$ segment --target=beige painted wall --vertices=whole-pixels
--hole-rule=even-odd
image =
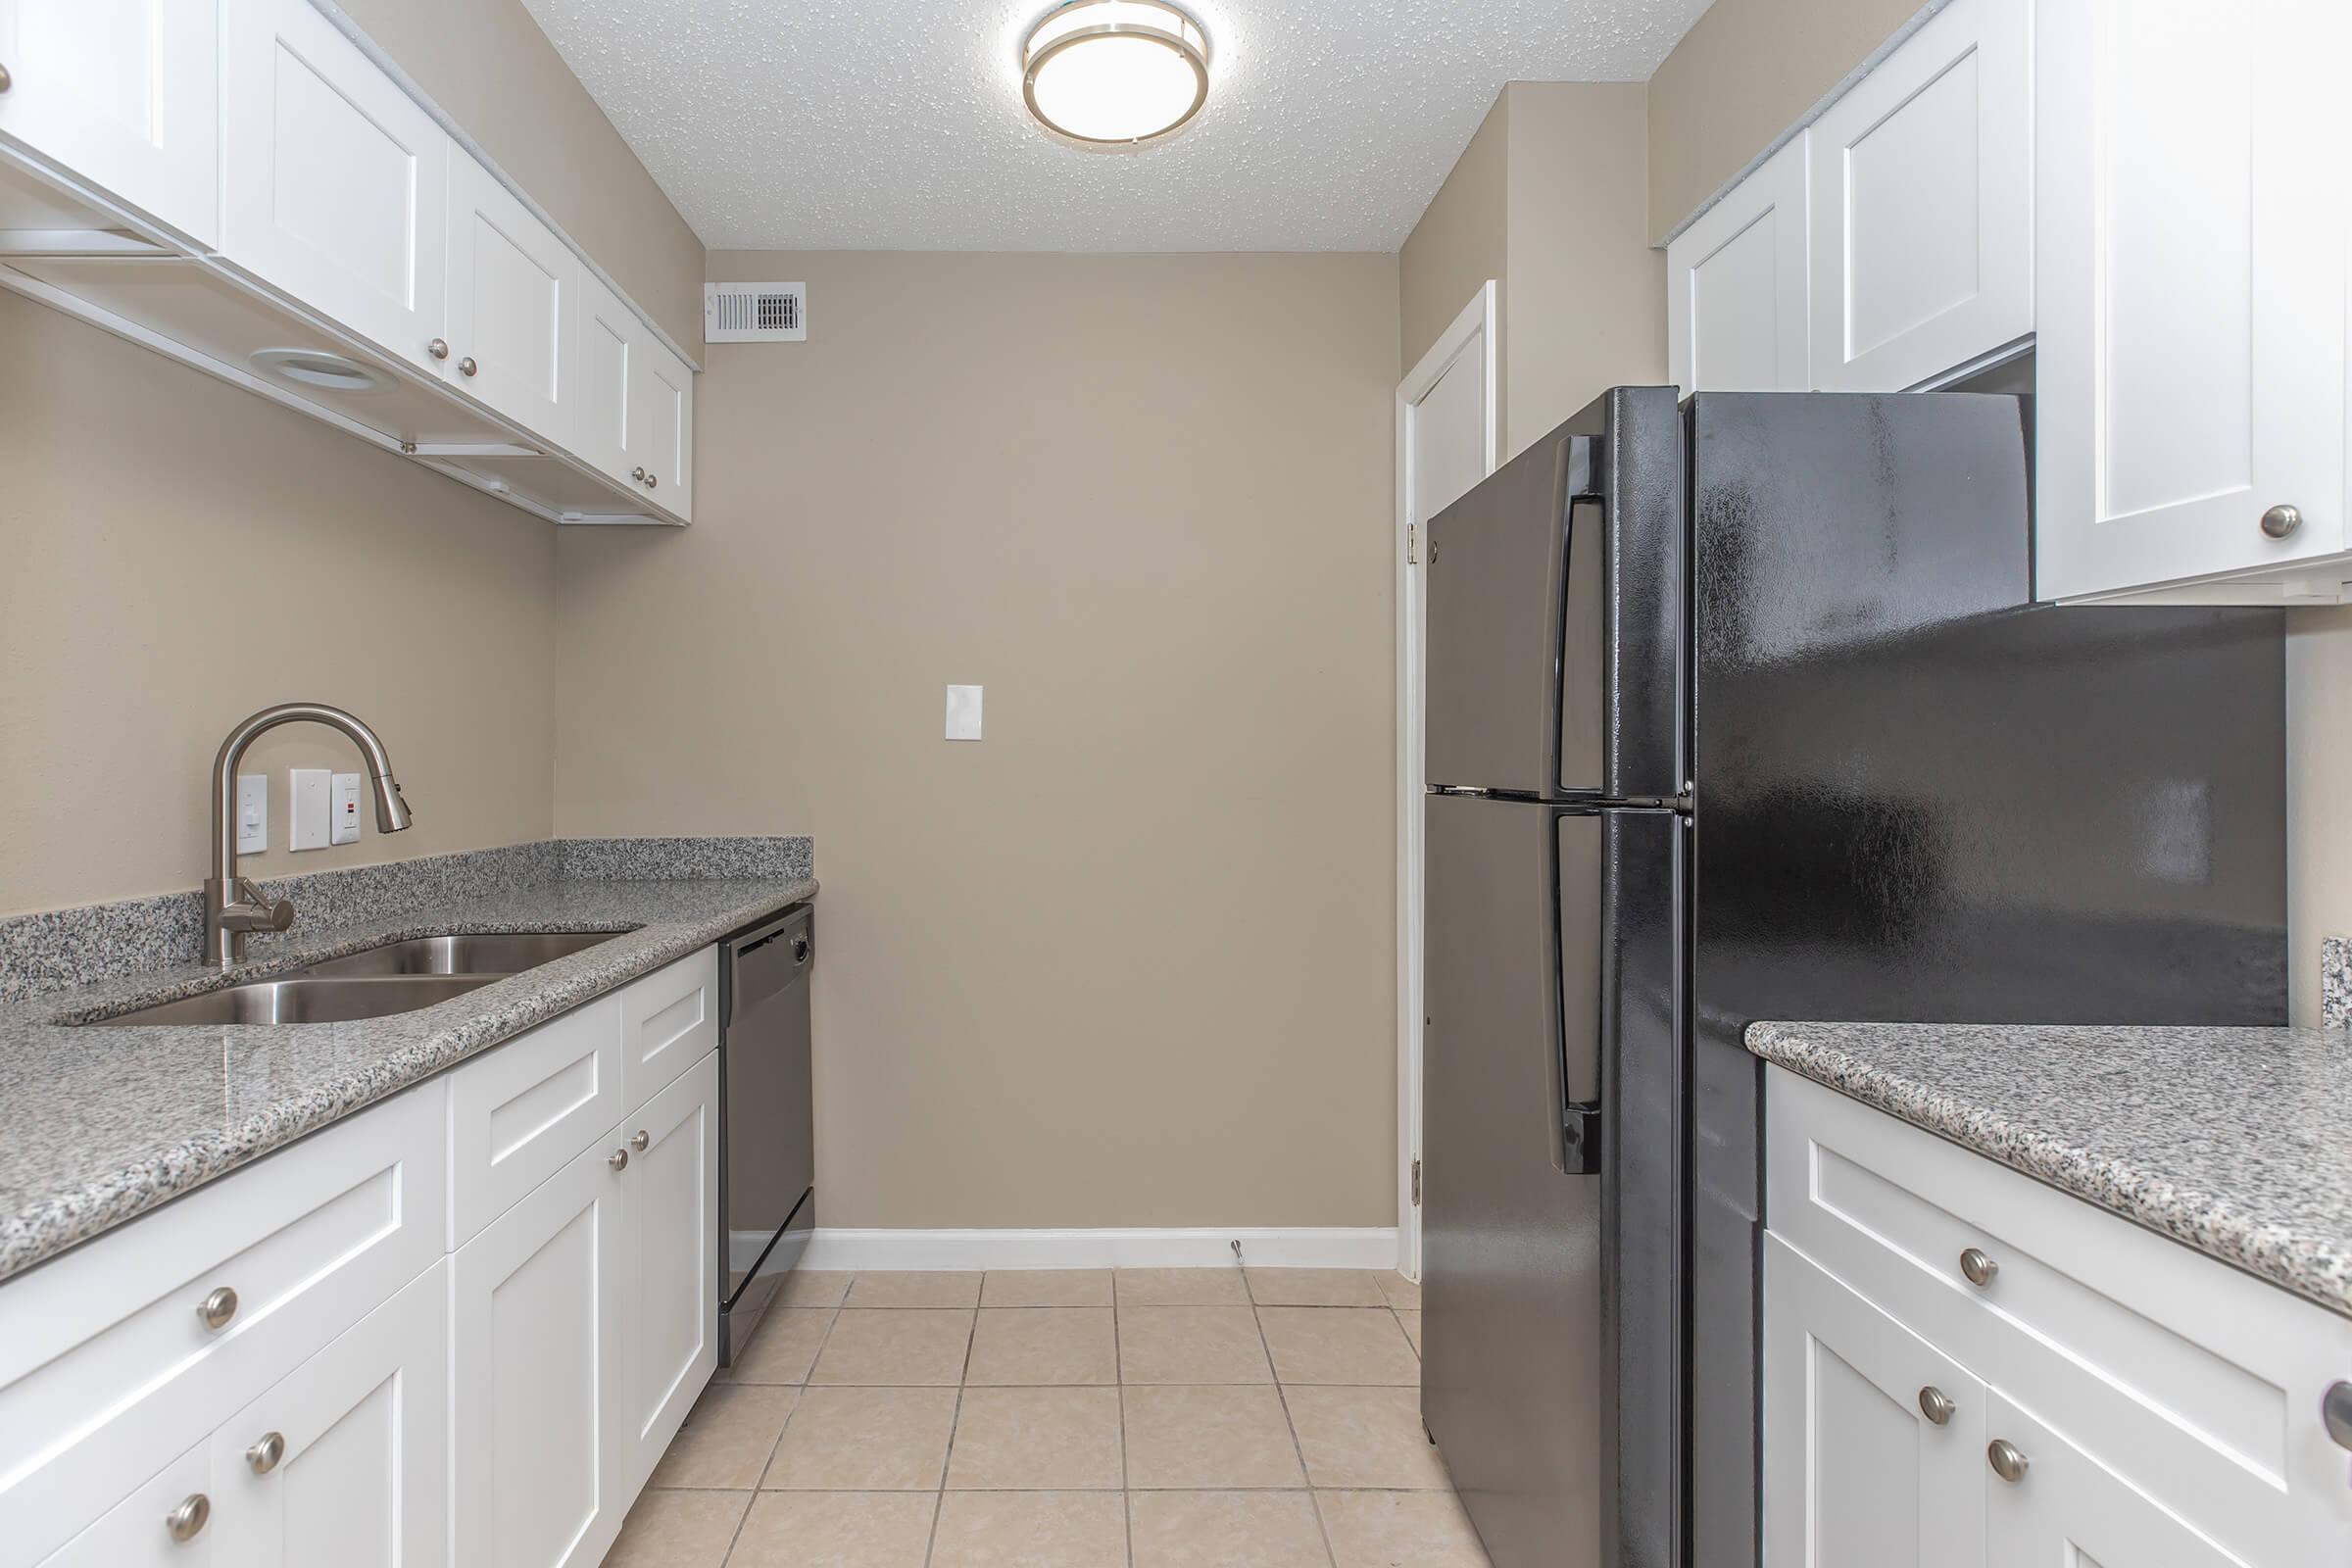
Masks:
[[[1644,89],[1640,83],[1514,83],[1508,87],[1508,221],[1502,372],[1502,457],[1506,462],[1612,385],[1660,383],[1666,379],[1664,257],[1645,237]]]
[[[1502,459],[1514,456],[1610,385],[1661,381],[1665,374],[1664,256],[1647,242],[1644,178],[1645,94],[1642,83],[1511,83],[1506,88],[1406,241],[1399,258],[1399,375],[1416,364],[1487,278],[1497,281],[1497,394]]]
[[[301,855],[275,850],[247,863],[267,875],[544,838],[552,826],[554,527],[335,431],[8,293],[0,300],[0,471],[9,475],[0,527],[0,915],[192,887],[206,875],[210,766],[222,735],[245,714],[276,701],[318,699],[349,708],[379,730],[417,818],[408,833]],[[271,843],[284,845],[286,767],[359,765],[342,738],[308,728],[278,731],[250,753],[251,769],[272,774]]]
[[[537,25],[520,0],[336,0],[342,10],[486,150],[691,356],[701,354],[704,247]]]
[[[856,1226],[1388,1225],[1395,1217],[1391,411],[1398,337],[1396,259],[1374,255],[724,254],[712,274],[806,277],[822,306],[807,345],[714,347],[701,385],[697,526],[677,534],[580,530],[562,535],[557,823],[561,832],[812,831],[824,892],[816,1004],[819,1177],[826,1224]],[[985,684],[987,740],[942,740],[945,684]]]
[[[1399,375],[1416,365],[1485,281],[1507,282],[1508,133],[1511,94],[1505,86],[1399,252]],[[1506,361],[1497,357],[1498,382]]]
[[[2320,1023],[2319,947],[2325,937],[2352,935],[2352,606],[2292,611],[2287,615],[2287,724],[2288,852],[2291,1013],[2294,1023],[2313,1025]]]
[[[1920,0],[1716,0],[1657,69],[1648,84],[1647,238],[1660,241],[1924,8]]]

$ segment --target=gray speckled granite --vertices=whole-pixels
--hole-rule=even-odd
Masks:
[[[1898,1024],[1764,1022],[1748,1026],[1746,1047],[1763,1057],[2347,1315],[2352,1309],[2352,1037],[2336,1029]]]
[[[2330,1028],[2343,1028],[2352,1023],[2352,938],[2330,937],[2323,940],[2321,947],[2322,1018],[2325,1025]]]
[[[0,1144],[0,1279],[9,1276],[602,993],[651,971],[778,908],[815,896],[816,884],[805,875],[710,880],[560,880],[443,899],[428,909],[312,933],[235,969],[229,979],[254,978],[393,940],[462,931],[564,931],[633,928],[612,941],[417,1011],[363,1022],[299,1025],[116,1027],[69,1023],[213,989],[223,983],[220,972],[191,963],[0,1005],[0,1102],[12,1109],[12,1135]]]
[[[605,839],[569,839],[558,841],[563,874],[568,878],[607,880],[745,878],[756,877],[806,878],[813,875],[812,840],[804,837],[660,837]]]
[[[266,879],[258,883],[270,899],[289,899],[297,907],[297,925],[286,934],[255,933],[248,946],[255,958],[310,947],[314,934],[499,891],[514,891],[565,877],[600,880],[803,878],[812,875],[812,844],[807,836],[738,837],[553,840]],[[0,1003],[20,1001],[128,973],[161,970],[197,961],[203,941],[200,893],[193,891],[0,918]]]

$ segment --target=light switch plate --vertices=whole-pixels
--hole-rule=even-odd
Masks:
[[[329,842],[338,845],[357,842],[361,836],[360,796],[361,774],[353,773],[334,773],[331,777]]]
[[[330,775],[327,769],[289,769],[289,850],[296,851],[322,849],[328,845]]]
[[[946,689],[946,739],[953,741],[978,741],[982,739],[982,687],[978,685],[949,685]]]
[[[268,846],[268,798],[267,775],[238,775],[237,836],[236,847],[240,855],[265,853]]]

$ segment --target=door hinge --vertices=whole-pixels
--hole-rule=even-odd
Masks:
[[[1408,523],[1407,531],[1406,552],[1406,561],[1408,564],[1417,564],[1416,547],[1416,524]]]
[[[1422,1160],[1416,1156],[1411,1165],[1411,1201],[1414,1206],[1419,1206],[1422,1201]]]

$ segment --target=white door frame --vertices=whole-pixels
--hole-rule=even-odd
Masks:
[[[1411,1279],[1420,1277],[1421,1226],[1413,1192],[1413,1169],[1422,1150],[1423,959],[1422,888],[1423,856],[1424,730],[1422,672],[1425,612],[1418,560],[1425,559],[1426,530],[1414,515],[1413,418],[1420,403],[1468,349],[1483,350],[1484,472],[1492,474],[1498,463],[1496,282],[1489,279],[1399,384],[1396,396],[1396,561],[1397,793],[1397,1109],[1398,1113],[1397,1238],[1399,1270]]]

